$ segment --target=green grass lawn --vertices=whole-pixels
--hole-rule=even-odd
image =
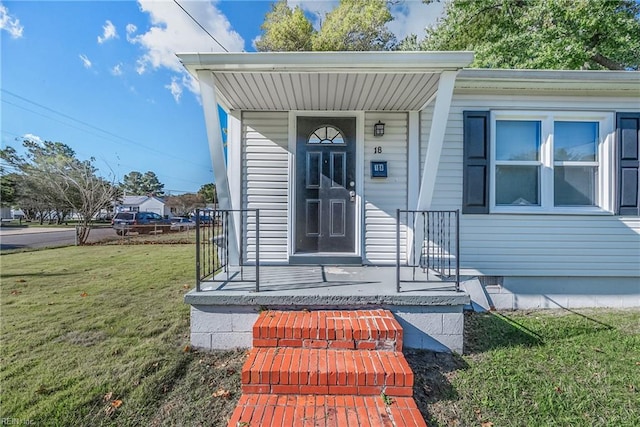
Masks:
[[[188,350],[189,308],[181,300],[194,281],[194,245],[114,245],[73,247],[0,255],[0,316],[1,332],[0,359],[0,418],[10,418],[39,425],[132,425],[225,425],[240,394],[239,373],[246,354],[242,351],[203,353]],[[416,375],[415,397],[430,426],[637,426],[640,419],[640,310],[582,310],[578,312],[560,311],[468,314],[465,327],[465,356],[408,350],[406,355]]]
[[[189,308],[181,300],[194,281],[194,247],[190,245],[150,245],[114,246],[71,247],[5,255],[1,255],[1,326],[0,417],[34,421],[38,425],[151,425],[155,424],[210,425],[210,421],[227,417],[239,395],[239,370],[244,359],[244,352],[227,352],[208,355],[189,351]],[[218,397],[211,396],[220,390],[225,391]]]
[[[551,310],[477,314],[469,312],[465,319],[465,356],[434,355],[424,352],[409,352],[408,358],[416,374],[416,394],[423,413],[432,426],[640,426],[640,309],[626,310]]]

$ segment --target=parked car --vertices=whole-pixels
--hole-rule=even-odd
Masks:
[[[184,217],[170,217],[171,225],[171,231],[186,231],[190,229],[194,229],[196,227],[196,223],[188,218]]]
[[[125,235],[130,232],[137,232],[141,234],[145,234],[154,231],[161,231],[165,234],[171,230],[171,221],[154,212],[120,212],[115,215],[111,222],[113,227],[118,235]]]

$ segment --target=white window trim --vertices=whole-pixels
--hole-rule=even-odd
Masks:
[[[614,159],[613,150],[615,142],[614,112],[596,112],[586,111],[582,112],[552,111],[509,111],[497,110],[491,112],[490,171],[490,213],[541,214],[595,214],[612,215],[614,211]],[[590,164],[598,164],[597,180],[596,206],[555,207],[553,189],[554,169],[552,136],[553,122],[562,121],[586,121],[599,123],[599,141],[597,149],[597,161]],[[496,181],[496,164],[504,163],[496,160],[496,124],[497,120],[535,120],[541,122],[541,136],[540,161],[519,162],[526,164],[541,164],[540,179],[540,206],[527,205],[521,206],[500,206],[496,205],[495,185]],[[588,165],[587,162],[576,162],[582,165]],[[514,164],[518,162],[508,162],[508,164]],[[559,164],[564,162],[555,162]]]

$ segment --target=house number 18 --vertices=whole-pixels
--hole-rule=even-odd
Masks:
[[[374,154],[382,154],[382,148],[381,146],[378,146],[374,147]]]

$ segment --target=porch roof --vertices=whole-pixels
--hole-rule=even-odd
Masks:
[[[344,111],[419,111],[436,95],[441,73],[445,71],[456,71],[470,64],[473,59],[473,52],[277,52],[273,53],[182,53],[178,55],[183,64],[192,75],[198,79],[198,72],[209,71],[212,75],[219,104],[229,110],[282,111],[299,110]]]

